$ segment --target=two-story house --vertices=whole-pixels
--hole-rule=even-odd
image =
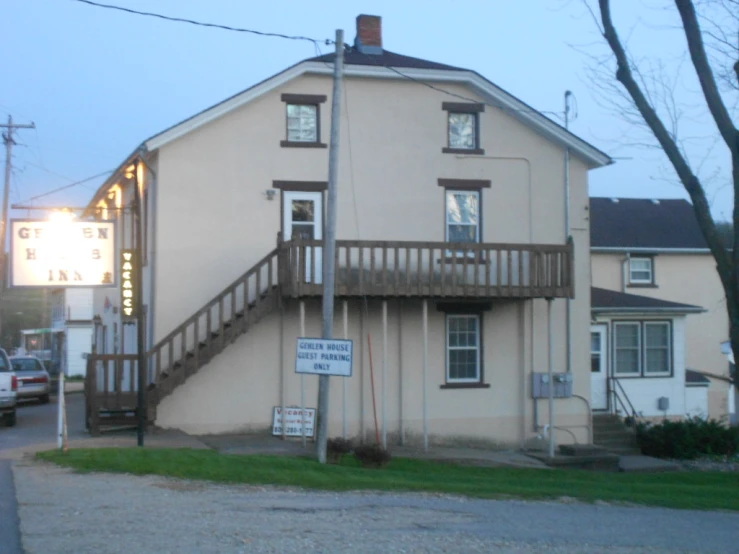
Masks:
[[[622,410],[619,401],[605,391],[627,397],[637,411],[648,417],[697,415],[728,420],[734,405],[730,400],[728,364],[720,346],[728,335],[728,319],[724,294],[713,259],[701,233],[691,205],[683,199],[590,198],[593,325],[591,329],[593,360],[592,381],[592,403],[595,410]]]
[[[374,434],[373,389],[379,425],[384,441],[478,441],[485,444],[520,445],[550,428],[543,402],[533,398],[532,382],[551,365],[574,390],[555,401],[557,442],[587,441],[590,396],[588,171],[612,162],[609,157],[474,71],[392,53],[383,48],[379,16],[359,16],[355,46],[346,49],[339,158],[335,337],[354,340],[354,372],[351,378],[331,378],[329,434],[365,438]],[[315,406],[318,377],[295,375],[296,338],[321,336],[322,265],[334,56],[328,54],[301,62],[146,140],[99,189],[88,212],[107,219],[118,216],[122,247],[134,244],[128,212],[136,175],[144,200],[144,301],[146,305],[150,416],[157,425],[199,434],[271,430],[274,407]],[[95,308],[109,334],[122,313],[103,313],[103,297],[120,295],[97,291]],[[571,341],[567,341],[567,302],[571,312]],[[104,349],[98,339],[98,353],[111,353],[109,338]],[[565,175],[565,157],[569,151],[569,184]],[[121,376],[109,382],[131,382]]]

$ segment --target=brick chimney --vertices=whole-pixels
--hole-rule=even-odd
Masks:
[[[361,14],[356,19],[356,29],[357,33],[354,45],[357,50],[362,53],[379,55],[383,53],[382,42],[382,28],[381,17],[377,16]]]

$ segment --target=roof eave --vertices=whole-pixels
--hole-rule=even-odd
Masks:
[[[653,253],[676,254],[711,254],[710,249],[706,248],[675,248],[653,247],[640,247],[618,246],[611,246],[607,247],[601,246],[591,246],[591,253]]]
[[[682,315],[695,314],[707,312],[707,309],[696,307],[675,307],[647,308],[643,307],[639,308],[625,307],[620,308],[612,307],[591,307],[591,313],[598,315],[642,315],[665,314]]]

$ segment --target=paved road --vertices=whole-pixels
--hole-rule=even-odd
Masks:
[[[11,460],[5,459],[10,453],[17,454],[17,449],[44,444],[52,445],[56,442],[57,424],[57,409],[56,398],[52,396],[52,402],[44,405],[33,402],[21,402],[17,410],[17,425],[11,428],[0,425],[0,554],[14,554],[22,552],[17,510],[16,491],[11,468]],[[80,394],[67,395],[68,415],[72,435],[82,434],[84,406],[84,397]]]
[[[398,552],[474,552],[578,554],[656,554],[737,552],[739,513],[703,512],[578,503],[475,500],[440,495],[308,492],[251,486],[229,486],[148,476],[73,473],[53,465],[24,460],[14,466],[26,554],[71,553],[221,553],[264,552],[296,553],[319,552],[385,553]]]

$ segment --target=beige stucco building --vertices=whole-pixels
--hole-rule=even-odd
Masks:
[[[562,397],[555,400],[557,442],[589,442],[590,350],[588,171],[610,163],[609,157],[473,71],[395,54],[383,49],[378,17],[360,16],[356,45],[346,50],[340,126],[337,220],[337,279],[334,336],[349,338],[354,344],[353,377],[331,379],[330,434],[365,438],[374,434],[373,375],[378,427],[384,441],[475,442],[502,446],[521,445],[549,431],[545,408],[532,398],[534,375],[551,369],[562,374]],[[322,259],[331,118],[333,55],[305,60],[147,140],[102,187],[90,204],[90,213],[124,214],[137,181],[142,191],[145,260],[142,296],[146,307],[150,415],[158,425],[200,434],[271,430],[275,408],[316,405],[318,376],[295,374],[296,338],[321,336]],[[98,345],[117,343],[103,333],[129,333],[120,352],[132,354],[134,326],[122,324],[120,310],[103,313],[104,300],[121,298],[120,289],[97,292]],[[131,221],[122,225],[122,247],[132,245]],[[567,325],[567,302],[571,302],[571,326]]]
[[[593,333],[605,331],[603,357],[608,360],[608,375],[619,380],[640,411],[647,417],[697,415],[728,421],[735,410],[729,375],[729,365],[720,344],[728,338],[728,318],[723,289],[712,257],[699,228],[691,205],[685,200],[659,199],[592,198],[590,202],[592,283],[594,287],[634,297],[632,309],[599,310],[594,315]],[[632,356],[624,345],[621,364],[618,359],[618,332],[623,332],[624,341],[638,343],[639,355]],[[660,354],[658,343],[662,335],[667,341],[667,356]],[[658,408],[658,398],[668,398],[669,409]],[[594,390],[599,386],[594,375]]]

